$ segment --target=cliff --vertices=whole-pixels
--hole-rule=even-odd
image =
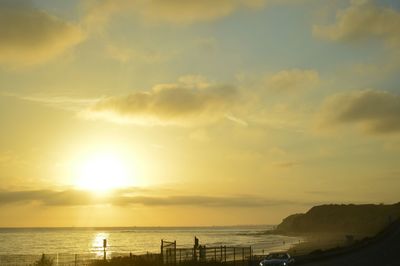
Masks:
[[[392,205],[374,205],[372,204],[358,205],[351,204],[347,205],[324,205],[312,207],[310,210],[303,214],[297,214],[291,215],[284,219],[277,227],[277,232],[280,232],[288,234],[302,234],[325,233],[365,234],[375,234],[381,230],[396,219],[400,218],[400,202]]]

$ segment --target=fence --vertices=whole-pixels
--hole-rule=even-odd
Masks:
[[[155,266],[168,265],[189,264],[201,262],[214,262],[227,264],[235,266],[247,266],[251,265],[251,261],[256,262],[262,259],[268,252],[264,254],[264,250],[259,249],[254,251],[252,247],[228,246],[199,246],[196,248],[184,248],[176,246],[176,241],[172,242],[162,241],[160,253],[157,254],[151,253],[140,255],[134,255],[127,251],[120,251],[107,248],[106,255],[106,260],[121,258],[141,263],[134,263],[131,265],[155,265]],[[349,243],[345,242],[343,238],[330,241],[324,241],[316,239],[312,241],[300,242],[296,243],[292,242],[287,243],[271,242],[270,244],[276,247],[275,251],[283,251],[289,249],[289,253],[293,256],[302,256],[316,250],[324,250],[335,247],[348,245]],[[53,266],[81,266],[92,265],[96,262],[104,259],[101,246],[97,251],[92,253],[70,254],[61,253],[55,254],[45,254],[45,258],[51,261]],[[41,259],[43,255],[19,255],[14,254],[10,255],[0,255],[0,266],[10,266],[33,265]]]
[[[247,266],[249,261],[253,256],[253,251],[251,247],[227,246],[210,247],[206,246],[202,246],[196,249],[192,248],[177,248],[175,242],[170,242],[164,241],[164,245],[161,249],[161,253],[156,254],[150,253],[139,255],[135,255],[126,251],[121,251],[106,249],[106,259],[108,260],[121,257],[148,262],[153,265],[175,265],[190,262],[220,262],[227,263],[231,265],[242,266]],[[52,265],[57,266],[84,266],[93,264],[94,262],[104,260],[103,251],[99,248],[97,252],[88,253],[70,254],[66,253],[50,254],[45,254],[45,259],[52,261]],[[33,265],[41,259],[43,255],[39,254],[35,255],[15,254],[0,255],[0,265],[3,266]]]
[[[51,265],[58,266],[87,266],[92,265],[96,262],[102,261],[103,257],[97,254],[93,253],[71,254],[63,254],[60,253],[56,254],[28,255],[20,255],[16,254],[8,255],[0,255],[0,266],[9,266],[34,265],[44,258],[47,261],[51,262]],[[150,253],[141,255],[134,255],[131,253],[120,253],[114,252],[110,255],[107,255],[107,259],[113,259],[123,257],[129,260],[134,261],[145,261],[154,265],[160,264],[160,254],[154,254]]]
[[[222,262],[226,263],[229,262],[235,265],[248,265],[248,263],[252,258],[252,247],[235,247],[221,246],[215,247],[199,246],[195,248],[177,248],[175,242],[162,241],[161,248],[161,259],[164,264],[179,264],[187,262]]]
[[[53,263],[51,264],[56,266],[79,265],[89,265],[99,258],[94,254],[87,253],[89,254],[54,254],[32,255],[15,255],[17,254],[9,255],[0,255],[0,265],[9,266],[29,265],[33,265],[44,259]]]

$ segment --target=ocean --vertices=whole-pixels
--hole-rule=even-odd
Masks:
[[[117,253],[131,253],[135,254],[156,253],[160,253],[160,247],[161,239],[168,241],[177,241],[177,247],[193,247],[195,235],[199,240],[201,245],[212,247],[224,245],[229,246],[252,246],[255,255],[280,250],[285,250],[289,248],[294,244],[298,243],[303,240],[298,237],[292,237],[277,235],[266,234],[266,231],[273,229],[273,226],[264,225],[264,226],[207,227],[153,227],[149,228],[143,227],[105,228],[0,228],[0,242],[1,244],[0,255],[21,254],[74,254],[95,253],[102,254],[103,239],[107,239],[107,250],[108,254]]]

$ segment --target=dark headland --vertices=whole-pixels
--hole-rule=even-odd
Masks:
[[[287,217],[277,226],[275,233],[279,233],[291,235],[318,234],[324,233],[337,234],[360,235],[374,235],[400,217],[400,202],[395,204],[390,205],[378,204],[380,205],[370,204],[357,205],[353,204],[346,205],[342,204],[321,205],[313,207],[305,213],[299,214],[294,214]]]

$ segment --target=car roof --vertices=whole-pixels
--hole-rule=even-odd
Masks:
[[[270,256],[275,256],[273,257],[278,256],[288,256],[286,257],[291,258],[290,254],[286,252],[271,252],[273,253],[269,253],[266,257],[266,258]]]
[[[272,252],[267,255],[270,255],[283,254],[290,255],[286,252]]]

